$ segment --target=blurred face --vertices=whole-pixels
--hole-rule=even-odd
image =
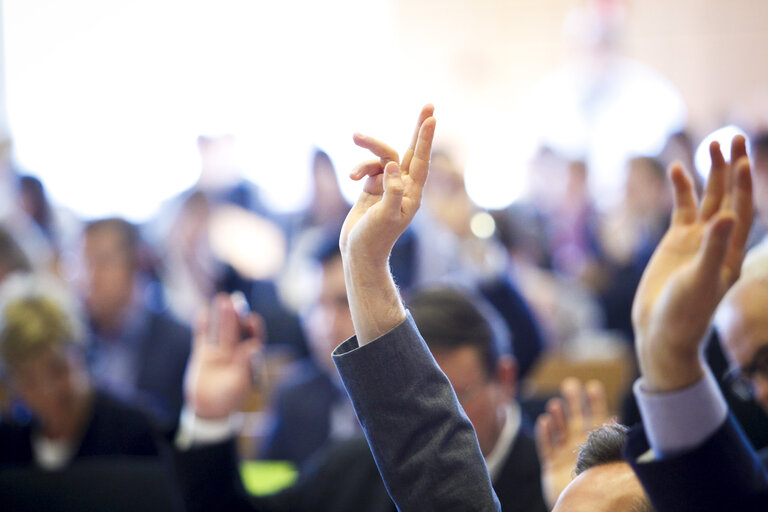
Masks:
[[[734,289],[734,294],[719,314],[719,318],[723,320],[718,325],[723,348],[730,363],[733,373],[739,374],[751,388],[751,392],[755,401],[768,413],[768,317],[765,313],[768,303],[768,290],[763,284],[755,283]]]
[[[14,387],[21,399],[39,420],[45,428],[51,426],[55,429],[64,428],[77,422],[75,417],[80,410],[83,397],[87,395],[89,388],[86,373],[79,359],[61,349],[44,349],[10,370]]]
[[[320,295],[311,309],[307,321],[307,332],[312,352],[316,362],[333,375],[336,371],[332,361],[332,352],[336,346],[354,334],[354,329],[348,304],[342,263],[340,255],[323,264]]]
[[[85,236],[82,258],[83,271],[82,275],[83,279],[81,284],[86,306],[91,316],[98,321],[112,321],[123,313],[124,309],[128,307],[132,299],[134,271],[130,256],[126,252],[120,234],[110,229],[99,229]]]
[[[583,472],[572,481],[561,494],[552,512],[629,512],[644,499],[645,494],[637,478],[629,465],[624,462],[617,462],[593,467]]]
[[[514,377],[511,373],[504,376],[489,376],[484,368],[479,351],[473,346],[466,346],[448,351],[439,351],[433,354],[437,362],[450,381],[464,410],[475,429],[482,453],[487,456],[493,449],[503,428],[504,406],[512,398]]]

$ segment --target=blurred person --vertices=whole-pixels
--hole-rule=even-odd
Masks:
[[[314,226],[318,226],[326,228],[340,226],[349,209],[349,205],[341,191],[333,162],[326,152],[318,148],[316,148],[312,160],[311,178],[312,182],[312,200],[304,214],[301,224],[304,229]]]
[[[88,364],[94,381],[106,389],[147,409],[165,429],[173,430],[177,423],[183,399],[182,381],[190,350],[191,335],[189,329],[172,318],[167,311],[149,309],[144,293],[145,279],[141,267],[142,242],[137,227],[121,218],[108,218],[90,222],[85,228],[82,237],[82,271],[78,284],[88,318],[89,331],[87,351]]]
[[[671,205],[670,189],[664,168],[656,159],[645,157],[635,157],[628,162],[623,201],[615,210],[607,214],[601,230],[601,245],[604,249],[607,268],[606,288],[601,292],[601,303],[605,318],[605,328],[615,330],[630,342],[634,339],[630,316],[632,301],[642,273],[667,226]]]
[[[42,183],[38,178],[28,175],[24,175],[19,178],[19,205],[21,210],[29,216],[35,223],[55,249],[58,245],[56,238],[53,213],[47,197]]]
[[[473,294],[461,290],[443,287],[422,290],[414,295],[409,303],[412,314],[436,360],[448,377],[477,433],[480,445],[504,510],[537,512],[548,510],[543,501],[540,483],[540,468],[530,428],[515,399],[516,377],[514,358],[510,352],[509,337],[492,306]],[[394,507],[383,485],[365,440],[359,437],[330,445],[308,461],[295,485],[279,494],[265,498],[247,498],[238,479],[215,477],[220,474],[232,475],[235,462],[234,438],[224,427],[220,440],[206,439],[180,454],[182,481],[187,491],[189,510],[206,510],[227,505],[236,509],[351,512],[360,510],[390,512]],[[235,357],[229,365],[230,379],[248,369]],[[249,380],[246,374],[236,380],[247,388]],[[208,370],[203,366],[198,374],[201,384]],[[220,395],[219,401],[234,403],[228,396]],[[207,391],[198,386],[196,392],[202,394]],[[244,395],[243,390],[229,393]],[[223,417],[225,428],[227,413]]]
[[[278,385],[273,397],[269,432],[260,451],[260,458],[276,460],[288,460],[300,466],[313,454],[328,442],[350,437],[359,433],[359,427],[353,411],[340,383],[330,355],[336,345],[353,334],[353,329],[348,306],[341,259],[336,237],[330,237],[321,241],[315,255],[319,268],[319,291],[313,302],[309,305],[304,322],[310,355],[296,362],[288,373],[288,377]]]
[[[94,388],[85,364],[82,342],[82,325],[65,293],[57,290],[50,282],[27,276],[17,276],[9,279],[2,285],[0,313],[3,322],[0,331],[0,356],[5,374],[13,391],[31,412],[32,422],[21,426],[11,422],[0,422],[0,465],[7,468],[12,465],[35,465],[47,469],[62,468],[75,460],[90,457],[119,455],[157,457],[160,452],[157,435],[145,414]]]
[[[549,240],[553,269],[564,278],[574,280],[595,289],[595,281],[599,279],[599,262],[602,257],[598,233],[598,215],[590,195],[588,184],[588,169],[585,162],[574,160],[567,164],[567,176],[563,197],[549,218]]]

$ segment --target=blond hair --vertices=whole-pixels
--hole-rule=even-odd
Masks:
[[[68,295],[55,283],[50,280],[28,275],[9,280],[0,287],[0,360],[5,368],[13,368],[46,349],[65,348],[71,344],[80,341],[82,331],[78,315],[72,308]]]

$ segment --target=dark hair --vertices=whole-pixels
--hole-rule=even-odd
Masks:
[[[31,266],[29,260],[26,255],[9,232],[0,225],[0,281],[6,275],[15,272],[27,272],[31,271]]]
[[[508,331],[490,305],[483,299],[472,293],[447,287],[421,290],[415,293],[408,302],[410,312],[420,332],[432,352],[453,350],[466,346],[475,347],[480,354],[488,377],[492,377],[496,371],[500,356],[504,354],[512,354]]]
[[[31,201],[32,211],[28,212],[29,216],[33,219],[43,232],[48,236],[52,236],[52,215],[50,206],[48,202],[43,184],[38,178],[28,175],[24,175],[19,178],[19,190],[22,195],[27,197]]]
[[[86,236],[92,235],[97,232],[103,230],[112,231],[118,234],[121,239],[121,248],[134,267],[138,266],[140,257],[141,241],[141,237],[137,226],[124,219],[116,217],[93,220],[87,224],[84,230]]]
[[[750,157],[753,159],[757,159],[759,155],[763,157],[768,156],[768,132],[762,132],[756,134],[750,138],[749,144],[750,150]]]
[[[621,424],[613,422],[604,425],[591,431],[588,436],[585,444],[580,447],[574,473],[578,475],[593,467],[625,461],[623,450],[627,440],[629,428]],[[653,508],[647,496],[637,498],[630,511],[635,512],[654,512]]]

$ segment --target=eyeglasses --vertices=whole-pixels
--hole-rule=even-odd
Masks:
[[[730,388],[737,397],[745,401],[751,401],[755,399],[754,378],[759,375],[768,381],[768,345],[763,345],[755,354],[749,364],[743,367],[738,367],[730,369],[724,376],[724,381]]]

